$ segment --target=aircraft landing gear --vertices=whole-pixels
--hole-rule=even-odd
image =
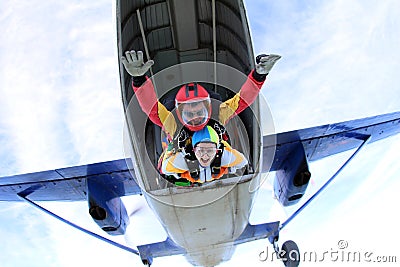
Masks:
[[[295,267],[299,266],[300,260],[300,255],[299,250],[297,245],[294,241],[290,240],[289,240],[285,242],[284,242],[281,249],[279,253],[281,259],[286,267]]]
[[[299,266],[300,262],[300,253],[297,245],[294,241],[290,240],[284,242],[281,249],[279,249],[278,241],[278,237],[275,237],[272,244],[276,253],[277,253],[278,258],[280,258],[286,267],[295,267]]]
[[[146,266],[150,267],[152,264],[152,258],[147,258],[149,259],[142,259],[142,263]]]
[[[147,260],[142,260],[142,262],[145,266],[149,266],[150,267],[151,265],[151,263]]]

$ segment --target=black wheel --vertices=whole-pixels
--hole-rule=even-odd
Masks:
[[[286,267],[295,267],[299,266],[300,260],[300,255],[299,250],[297,244],[293,241],[290,240],[285,242],[282,246],[281,253],[280,251],[280,256],[283,262]]]
[[[148,260],[144,259],[143,261],[142,259],[142,263],[146,266],[150,266],[149,267],[151,266],[151,264]]]

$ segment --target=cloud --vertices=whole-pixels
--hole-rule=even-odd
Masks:
[[[20,161],[19,172],[36,171],[68,165],[91,162],[122,157],[122,145],[109,145],[109,140],[116,140],[122,136],[122,109],[119,94],[118,72],[116,70],[117,60],[114,54],[109,52],[115,50],[115,35],[111,15],[111,7],[107,1],[92,3],[83,3],[77,1],[65,3],[49,2],[38,5],[21,3],[4,7],[5,11],[2,16],[7,37],[1,44],[1,50],[8,52],[1,55],[1,62],[4,72],[0,84],[3,97],[0,101],[2,114],[8,114],[0,119],[7,129],[3,136],[11,143],[12,153]],[[95,150],[92,157],[86,155],[90,150]]]
[[[379,5],[374,1],[331,1],[327,2],[313,1],[285,1],[281,4],[271,1],[257,1],[251,8],[263,6],[268,14],[268,20],[263,16],[253,18],[260,27],[252,32],[256,51],[261,52],[279,53],[283,56],[273,69],[263,90],[264,95],[269,101],[273,113],[276,117],[276,126],[279,131],[363,117],[398,110],[400,106],[400,100],[396,93],[399,76],[394,74],[398,72],[400,55],[397,51],[398,37],[398,29],[400,25],[399,6],[398,1],[388,1],[383,5]],[[261,9],[254,14],[265,11]]]
[[[122,158],[122,107],[120,103],[117,61],[115,51],[115,28],[111,14],[112,10],[110,1],[84,2],[80,1],[56,2],[31,2],[22,1],[14,3],[1,3],[0,16],[4,40],[0,44],[0,63],[2,67],[0,83],[0,123],[1,151],[0,176],[58,168],[66,166]],[[100,257],[93,259],[91,251],[94,246],[106,256],[110,249],[109,245],[99,245],[97,240],[80,242],[83,235],[29,206],[0,203],[14,212],[2,210],[3,217],[1,229],[11,229],[1,237],[13,241],[2,245],[2,255],[7,256],[1,263],[5,266],[23,266],[30,260],[30,266],[66,266],[79,265],[83,262],[102,264]],[[69,210],[87,218],[86,213],[71,206]],[[108,257],[107,263],[121,263],[113,257]],[[83,256],[78,259],[72,256],[76,253]],[[72,248],[82,248],[80,254]],[[66,211],[58,210],[61,215]]]

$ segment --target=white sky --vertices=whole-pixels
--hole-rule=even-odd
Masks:
[[[114,8],[111,1],[4,1],[0,3],[1,42],[0,47],[0,176],[29,172],[123,158],[122,137],[123,119],[120,98],[116,44]],[[246,3],[251,27],[255,53],[275,53],[283,56],[272,71],[262,92],[266,98],[273,113],[275,126],[278,132],[376,115],[400,110],[400,62],[400,2],[395,0],[375,1],[283,1],[253,0]],[[336,249],[338,240],[347,240],[351,251],[370,251],[377,255],[396,256],[400,262],[400,254],[394,249],[397,245],[399,219],[395,215],[398,191],[400,186],[398,161],[400,145],[400,138],[396,136],[369,146],[355,159],[323,195],[282,231],[281,240],[294,239],[303,251],[330,251]],[[52,218],[23,203],[0,203],[0,258],[1,266],[110,266],[139,266],[139,260],[125,252],[98,241],[57,222]],[[130,238],[139,244],[148,239],[152,241],[160,235],[160,228],[149,211],[145,208],[132,218]],[[222,266],[284,266],[279,262],[259,262],[258,255],[269,243],[265,240],[239,246],[232,260]],[[314,191],[321,179],[332,174],[345,158],[340,155],[311,165],[314,185],[309,186]],[[93,227],[86,210],[86,204],[57,203],[47,205],[58,212]],[[252,221],[265,222],[271,213],[277,216],[276,207],[271,211],[264,204],[270,202],[271,193],[267,187],[260,191],[258,204],[254,207]],[[155,260],[153,266],[172,264],[176,266],[189,266],[181,256]],[[144,204],[142,200],[134,198],[128,208],[133,209]],[[381,266],[370,262],[367,266]],[[323,262],[325,267],[332,262]]]

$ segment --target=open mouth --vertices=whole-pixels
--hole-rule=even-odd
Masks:
[[[199,158],[201,159],[199,160],[201,165],[204,166],[208,165],[210,161],[210,158],[205,158],[207,159],[203,158]]]

